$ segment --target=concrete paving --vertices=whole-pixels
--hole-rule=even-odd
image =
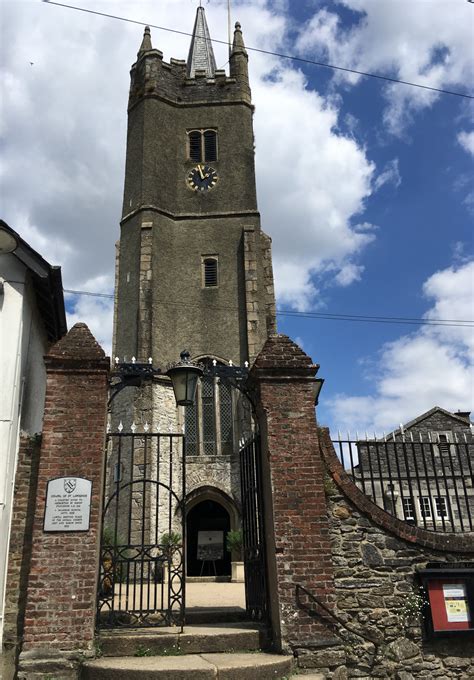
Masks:
[[[213,608],[224,607],[237,607],[245,609],[245,585],[242,583],[208,583],[210,582],[198,583],[192,582],[186,584],[186,608],[201,607],[209,607]]]
[[[245,609],[245,587],[244,583],[206,582],[186,582],[186,607],[191,608],[240,608]],[[119,611],[146,609],[161,609],[162,604],[166,609],[168,602],[168,583],[162,584],[145,584],[140,588],[135,588],[131,583],[127,588],[126,584],[117,584],[115,588],[114,603],[114,610]]]

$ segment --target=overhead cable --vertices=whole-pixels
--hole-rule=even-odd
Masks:
[[[265,50],[261,48],[246,46],[246,50],[277,57],[283,59],[299,62],[304,64],[322,67],[367,77],[383,80],[393,83],[405,85],[431,91],[442,94],[460,97],[470,99],[474,99],[474,95],[455,91],[447,90],[391,77],[357,70],[292,55]],[[185,36],[193,37],[192,33],[136,20],[116,15],[100,12],[93,10],[57,2],[53,0],[42,0],[43,3],[70,9],[138,25],[145,26],[168,32]],[[210,38],[208,41],[229,46],[228,41]]]
[[[277,316],[283,316],[320,319],[323,320],[356,321],[362,322],[438,326],[452,326],[468,328],[474,328],[474,320],[450,319],[427,319],[411,317],[380,316],[370,315],[336,314],[323,312],[309,311],[305,312],[292,310],[276,309]],[[114,299],[114,294],[97,293],[86,291],[63,289],[66,294],[88,296],[109,299]],[[204,307],[217,311],[238,311],[239,307],[204,305]],[[163,305],[180,307],[181,306],[194,307],[193,303],[179,302],[173,302],[158,300],[158,303]]]

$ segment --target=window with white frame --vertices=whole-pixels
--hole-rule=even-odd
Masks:
[[[403,498],[402,501],[403,511],[403,515],[405,520],[415,520],[415,509],[414,502],[412,496],[407,498]]]
[[[432,511],[431,500],[429,496],[424,496],[419,498],[419,502],[420,516],[425,519],[432,519]]]
[[[437,519],[448,519],[448,506],[446,497],[434,497],[435,512]]]

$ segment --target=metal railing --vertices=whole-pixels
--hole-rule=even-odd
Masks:
[[[437,434],[421,434],[405,433],[381,439],[339,439],[333,442],[338,457],[345,470],[359,489],[380,507],[398,518],[431,531],[456,532],[474,531],[474,444],[472,437],[453,433],[453,442],[442,441]]]
[[[265,621],[267,614],[267,590],[265,540],[263,497],[263,482],[261,460],[261,447],[260,436],[257,434],[242,446],[239,453],[240,457],[243,545],[243,552],[245,567],[245,581],[246,607],[249,618],[256,621]]]
[[[184,436],[180,434],[138,433],[133,425],[131,432],[108,433],[104,472],[102,528],[99,571],[97,624],[99,628],[130,627],[183,626],[185,606],[185,518],[183,507],[186,490],[186,460],[184,454]]]

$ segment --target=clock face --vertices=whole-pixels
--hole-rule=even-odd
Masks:
[[[213,188],[216,184],[218,180],[217,172],[211,167],[203,164],[199,164],[195,168],[191,169],[187,176],[187,183],[189,188],[197,192],[204,192]]]

